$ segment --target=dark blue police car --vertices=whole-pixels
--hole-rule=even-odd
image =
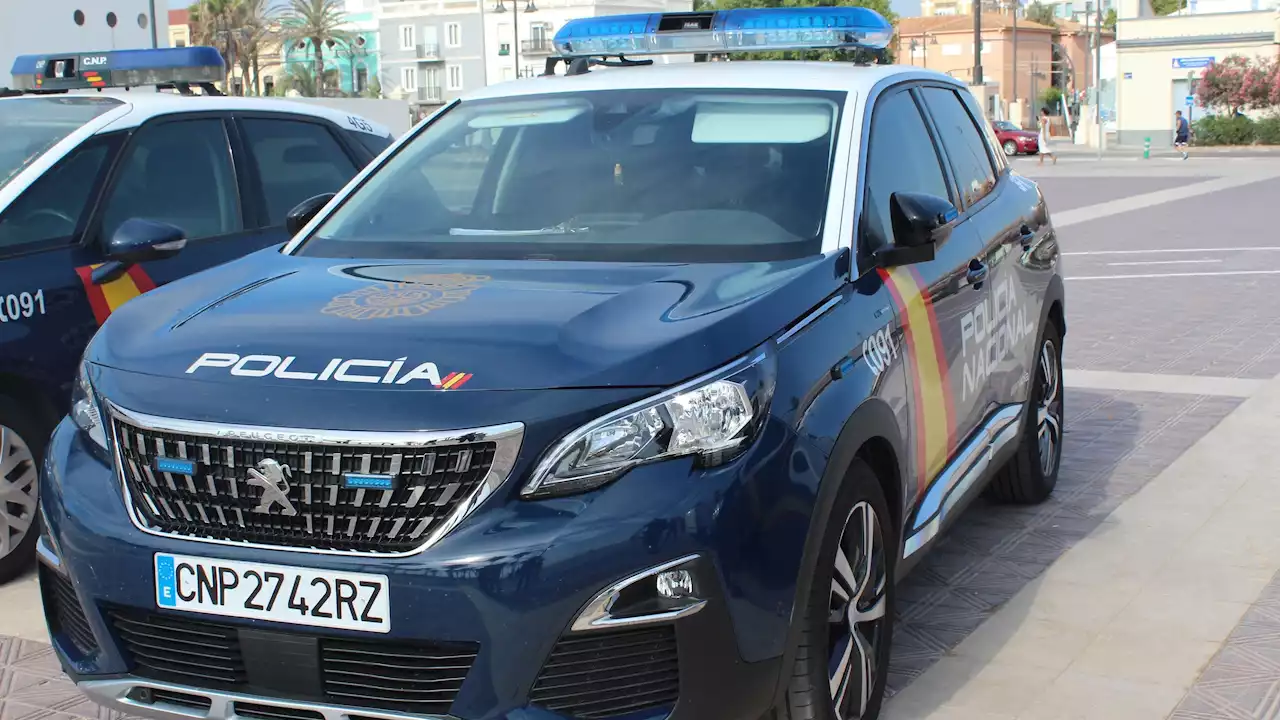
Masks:
[[[0,94],[0,158],[0,584],[32,565],[36,540],[38,459],[58,418],[67,413],[71,384],[85,345],[107,315],[135,296],[180,277],[288,239],[283,229],[286,212],[300,201],[341,187],[392,140],[388,131],[357,116],[322,107],[259,98],[193,97],[192,85],[213,88],[208,79],[222,77],[223,60],[214,48],[190,48],[18,57],[12,70],[16,90]],[[161,84],[188,94],[154,92]]]
[[[950,77],[913,68],[829,62],[704,62],[643,66],[646,54],[885,46],[893,31],[884,18],[858,7],[606,17],[569,22],[554,39],[567,72],[486,88],[448,107],[392,148],[333,198],[319,196],[297,212],[293,240],[150,293],[115,312],[87,349],[72,409],[51,440],[42,482],[41,579],[51,633],[64,668],[90,698],[124,712],[158,718],[465,719],[618,718],[875,718],[883,699],[898,580],[977,493],[1035,503],[1053,491],[1061,452],[1063,301],[1056,240],[1039,189],[1011,171],[969,91]]]

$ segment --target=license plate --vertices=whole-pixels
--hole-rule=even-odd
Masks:
[[[384,575],[352,573],[164,554],[155,554],[156,603],[159,608],[229,617],[264,620],[298,625],[382,633],[390,632],[388,580]]]

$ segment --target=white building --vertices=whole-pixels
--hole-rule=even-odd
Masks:
[[[16,57],[25,54],[68,53],[162,47],[166,46],[168,35],[167,0],[0,0],[0,86],[9,85],[11,68]]]

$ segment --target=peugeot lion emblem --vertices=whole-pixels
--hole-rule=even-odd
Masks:
[[[273,505],[278,503],[282,509],[282,515],[294,516],[298,513],[288,497],[290,486],[287,478],[291,475],[291,468],[287,465],[282,465],[275,460],[268,458],[259,462],[256,468],[249,468],[248,484],[263,488],[263,493],[259,503],[253,510],[258,513],[269,514]]]

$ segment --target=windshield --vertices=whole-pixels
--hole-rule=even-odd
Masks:
[[[790,259],[818,253],[843,93],[822,92],[665,89],[588,92],[464,102],[433,122],[368,179],[297,251],[301,255],[352,258],[436,258],[733,262]]]
[[[89,97],[45,97],[41,98],[20,98],[0,101],[0,127],[5,128],[0,134],[0,187],[4,186],[22,170],[58,142],[92,119],[122,104],[118,99]]]
[[[1020,129],[1009,121],[996,121],[994,124],[997,130],[1002,131],[1016,131]]]

